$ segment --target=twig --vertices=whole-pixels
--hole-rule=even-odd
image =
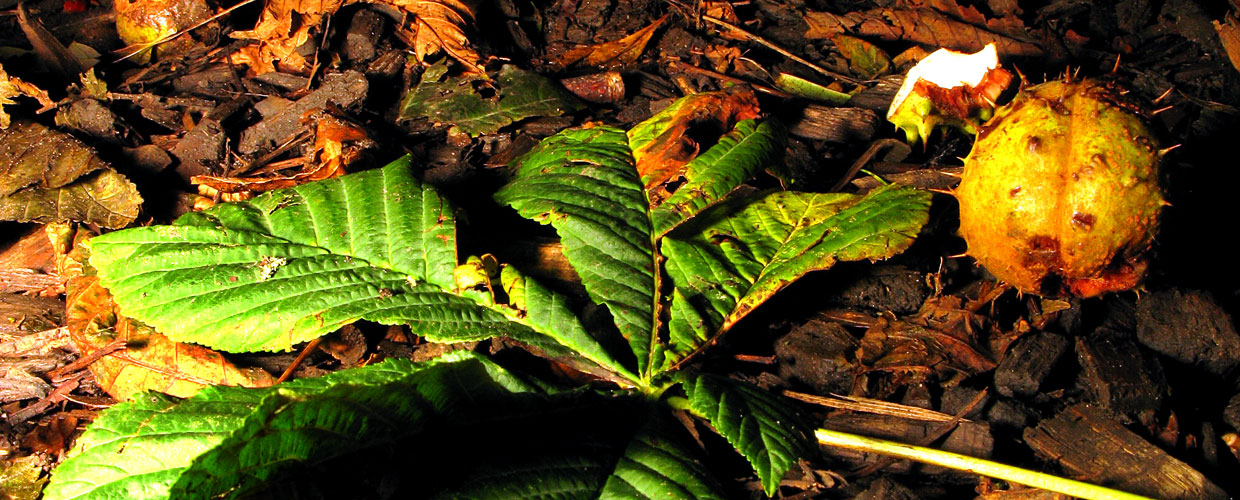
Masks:
[[[1153,500],[1146,497],[1086,483],[1037,472],[992,461],[954,453],[820,428],[814,431],[818,442],[823,445],[892,456],[968,472],[1034,487],[1088,500]]]
[[[60,383],[77,375],[70,375],[89,366],[100,359],[117,351],[128,348],[126,341],[118,339],[90,353],[85,353],[76,360],[66,365],[53,370],[45,374],[53,383]]]
[[[869,163],[871,159],[881,151],[901,143],[898,139],[884,138],[873,142],[863,155],[856,160],[842,178],[833,186],[827,191],[832,192],[838,191],[844,187],[862,168]]]
[[[79,387],[81,379],[89,375],[90,371],[80,371],[63,381],[47,396],[6,416],[0,411],[0,418],[4,418],[10,426],[14,426],[30,419],[44,412],[49,408],[54,405],[67,400],[67,395]]]
[[[319,346],[322,341],[322,336],[310,341],[294,360],[291,365],[287,368],[285,370],[275,382],[277,384],[284,382],[291,378],[293,372],[304,360],[307,356]]]
[[[734,33],[739,34],[752,41],[762,45],[790,59],[806,66],[815,71],[827,76],[856,85],[862,84],[861,80],[828,70],[788,51],[769,41],[761,37],[729,23],[721,19],[706,15],[698,16],[703,20],[722,27]]]
[[[912,420],[936,422],[946,422],[955,421],[956,417],[952,415],[921,408],[862,397],[837,395],[833,394],[827,397],[786,390],[781,393],[785,396],[805,402],[831,408],[870,413],[893,416]]]
[[[922,446],[929,446],[943,437],[958,427],[961,421],[965,421],[963,416],[974,410],[987,397],[987,390],[981,390],[970,402],[970,403],[960,410],[948,421],[943,423],[932,431],[929,435],[924,437],[919,443]],[[874,463],[855,472],[855,475],[859,477],[867,476],[884,468],[896,462],[896,458],[888,456]]]
[[[785,98],[795,97],[793,95],[776,89],[714,71],[702,68],[680,61],[671,61],[670,66],[686,72],[695,73],[703,75],[731,83],[747,85],[758,91],[778,97]]]

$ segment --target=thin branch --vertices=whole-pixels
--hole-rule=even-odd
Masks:
[[[821,74],[856,85],[861,84],[861,80],[846,75],[831,71],[794,54],[787,50],[761,37],[729,23],[721,19],[706,15],[701,15],[700,18],[705,21],[722,27],[728,31],[742,36],[750,40],[766,47]]]
[[[1088,500],[1154,500],[1147,497],[1124,492],[1087,483],[1059,477],[960,454],[819,428],[814,432],[819,443],[824,445],[892,456],[977,474]]]

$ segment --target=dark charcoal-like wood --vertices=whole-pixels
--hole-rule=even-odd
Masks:
[[[837,323],[814,319],[796,327],[775,342],[775,353],[778,360],[779,376],[784,379],[802,383],[812,388],[815,393],[822,394],[834,393],[845,394],[850,393],[854,380],[855,352],[859,345],[858,340]]]
[[[916,500],[919,498],[917,494],[907,487],[887,477],[883,477],[873,482],[864,492],[852,498],[855,500]]]
[[[849,105],[872,110],[885,116],[892,101],[904,81],[904,74],[890,75],[882,78],[872,87],[867,87],[852,97],[849,101]]]
[[[1106,330],[1101,329],[1086,338],[1078,338],[1076,346],[1078,361],[1082,368],[1082,381],[1089,391],[1092,401],[1119,413],[1132,415],[1145,411],[1159,409],[1167,392],[1167,384],[1161,367],[1153,356],[1143,354],[1136,342],[1113,334]]]
[[[1049,332],[1039,331],[1026,336],[1017,341],[1000,362],[995,370],[994,383],[997,391],[1007,397],[1032,395],[1037,393],[1043,381],[1056,365],[1063,354],[1068,350],[1069,340],[1060,335]]]
[[[243,131],[238,147],[239,151],[244,154],[253,154],[273,149],[296,133],[300,128],[299,120],[307,112],[325,107],[329,102],[345,108],[361,101],[366,95],[368,88],[368,81],[362,73],[355,71],[347,71],[326,77],[319,88],[274,115]]]
[[[1230,498],[1223,490],[1188,465],[1176,459],[1122,426],[1114,415],[1101,408],[1086,404],[1078,404],[1067,409],[1024,433],[1026,443],[1044,457],[1093,482],[1133,493],[1164,499],[1220,500]]]
[[[856,142],[865,142],[871,140],[877,131],[880,120],[878,115],[871,110],[859,108],[836,108],[817,105],[807,105],[804,110],[801,118],[789,127],[790,134],[800,137],[837,143]]]
[[[967,419],[977,419],[987,407],[992,395],[988,393],[979,397],[982,390],[962,385],[954,385],[944,388],[940,400],[940,406],[939,411],[952,415],[957,415],[968,408],[968,412],[960,416]]]
[[[176,173],[188,183],[190,178],[197,175],[217,175],[223,172],[218,169],[223,163],[227,135],[224,131],[219,121],[205,117],[192,129],[168,152],[177,159]]]
[[[918,311],[931,291],[926,284],[925,274],[904,265],[875,265],[841,266],[836,269],[832,283],[840,285],[823,288],[819,299],[826,305],[847,308],[863,308],[878,312],[890,311],[896,314],[912,314]]]
[[[387,18],[373,10],[363,9],[355,12],[348,29],[342,51],[347,58],[356,62],[368,62],[376,56],[376,46],[385,30]]]
[[[822,424],[823,428],[916,445],[934,446],[934,448],[981,458],[989,458],[994,449],[994,438],[988,426],[979,422],[962,421],[945,436],[931,444],[926,442],[930,437],[939,433],[948,422],[936,422],[916,421],[898,417],[876,414],[842,413],[830,416]],[[975,475],[940,467],[904,461],[898,461],[884,469],[897,472],[906,472],[916,467],[928,474],[964,475],[974,479]],[[828,455],[846,461],[868,464],[884,460],[883,456],[824,446],[822,450]]]
[[[1034,411],[1016,399],[999,398],[986,410],[985,419],[995,430],[1005,430],[1014,432],[1024,430],[1034,419]]]
[[[1141,298],[1137,305],[1137,333],[1139,341],[1146,346],[1172,359],[1188,365],[1196,366],[1213,375],[1227,375],[1240,364],[1240,338],[1228,314],[1214,299],[1210,293],[1196,290],[1185,291],[1172,289],[1152,293]]]
[[[1225,423],[1229,425],[1234,429],[1240,430],[1240,393],[1236,393],[1229,399],[1227,404],[1223,411],[1223,419]]]

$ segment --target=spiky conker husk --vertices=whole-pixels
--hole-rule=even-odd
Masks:
[[[1071,294],[1086,297],[1133,288],[1143,279],[1147,268],[1147,254],[1157,230],[1159,213],[1165,202],[1157,180],[1160,155],[1155,141],[1137,107],[1126,101],[1114,85],[1085,79],[1078,82],[1054,81],[1024,89],[983,127],[965,164],[962,181],[956,192],[960,207],[960,234],[968,244],[967,253],[999,279],[1025,292],[1047,295]]]

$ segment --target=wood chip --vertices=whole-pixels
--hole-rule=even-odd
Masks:
[[[1025,442],[1041,455],[1094,482],[1132,493],[1171,500],[1208,500],[1229,498],[1225,492],[1197,471],[1125,428],[1106,410],[1086,404],[1079,404],[1068,408],[1053,418],[1042,421],[1035,429],[1027,429],[1024,434]]]

